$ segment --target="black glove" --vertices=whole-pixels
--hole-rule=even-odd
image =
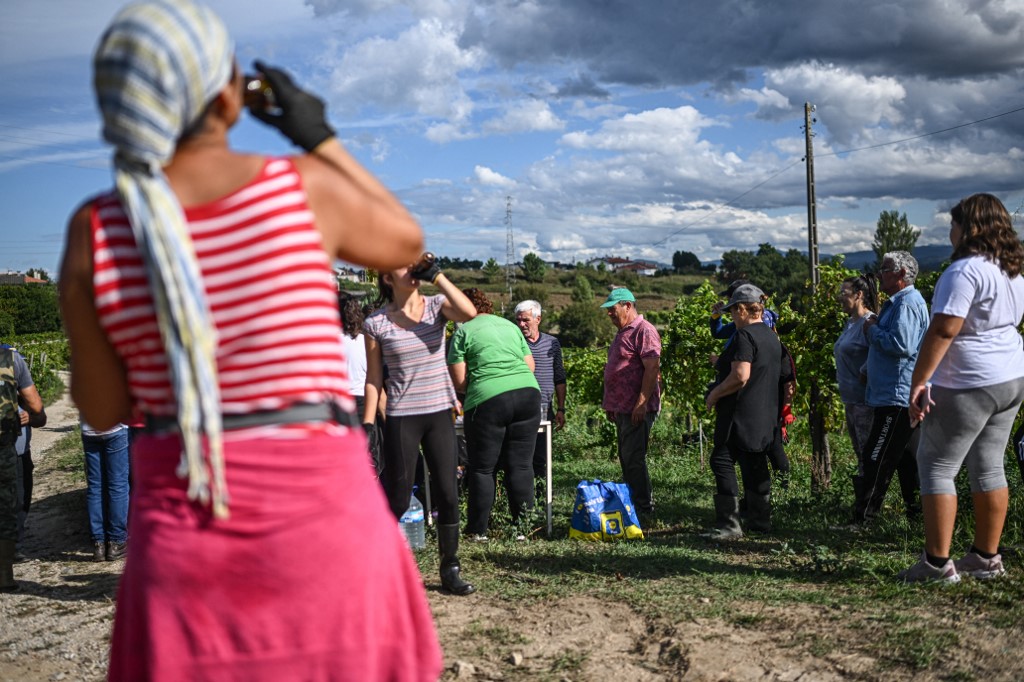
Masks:
[[[254,65],[262,73],[274,94],[275,102],[281,113],[272,113],[260,108],[249,108],[250,113],[259,120],[278,129],[292,142],[307,151],[311,151],[335,134],[333,129],[326,123],[324,102],[318,97],[299,88],[286,72],[266,65],[257,60]]]
[[[362,425],[366,434],[368,450],[371,456],[378,477],[382,471],[381,452],[381,448],[380,435],[374,423],[363,423]]]
[[[426,266],[418,264],[409,271],[412,277],[421,281],[427,281],[433,284],[442,271],[435,261]]]

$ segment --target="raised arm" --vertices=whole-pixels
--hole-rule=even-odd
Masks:
[[[310,153],[295,160],[326,252],[332,257],[386,271],[396,269],[413,261],[423,249],[422,230],[401,203],[364,167],[346,151],[327,122],[324,103],[321,99],[297,86],[286,72],[256,61],[256,65],[275,93],[276,109],[272,111],[258,107],[249,109],[254,117],[280,130],[290,141]]]

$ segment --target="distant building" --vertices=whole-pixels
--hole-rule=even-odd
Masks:
[[[640,276],[654,276],[658,269],[656,264],[646,261],[635,261],[625,258],[604,256],[606,257],[597,258],[586,261],[587,266],[597,269],[603,265],[606,270],[610,272],[616,272],[621,271],[628,272],[632,272]]]
[[[0,273],[0,285],[30,284],[48,284],[46,280],[34,277],[25,274],[9,271],[6,273]]]
[[[340,287],[340,282],[353,282],[358,283],[365,282],[365,270],[355,270],[354,268],[346,267],[335,268],[335,275]]]

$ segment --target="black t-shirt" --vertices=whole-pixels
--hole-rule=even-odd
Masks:
[[[719,423],[730,423],[728,444],[739,451],[760,452],[765,450],[772,444],[779,417],[779,386],[784,370],[788,375],[790,368],[787,364],[784,368],[782,346],[775,332],[763,323],[754,323],[738,331],[719,358],[716,367],[719,383],[730,374],[733,362],[749,362],[751,366],[750,376],[746,385],[738,392],[723,398],[717,404]]]

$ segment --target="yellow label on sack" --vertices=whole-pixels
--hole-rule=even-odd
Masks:
[[[608,512],[600,514],[602,534],[611,539],[616,539],[623,534],[622,511],[616,511],[614,512]]]

